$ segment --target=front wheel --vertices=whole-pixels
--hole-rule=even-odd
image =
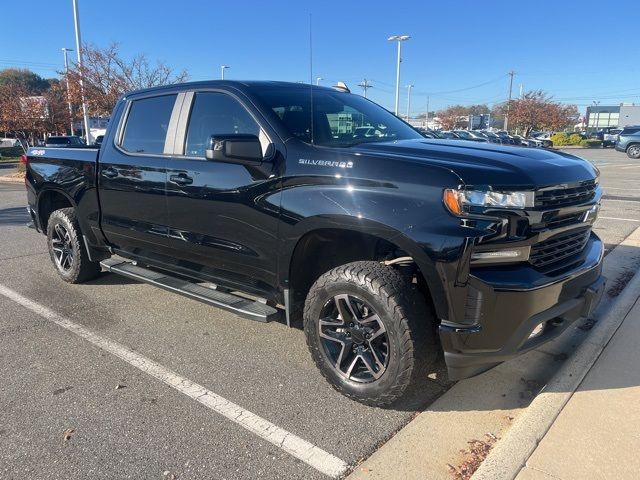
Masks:
[[[304,327],[308,345],[314,360],[323,375],[336,390],[359,402],[376,406],[388,406],[401,398],[420,372],[426,376],[426,367],[435,360],[436,348],[432,326],[434,317],[425,301],[412,284],[393,268],[376,262],[364,261],[340,266],[322,275],[311,288],[305,304],[304,315]]]
[[[626,152],[629,158],[636,159],[640,158],[640,144],[635,144],[628,147]]]
[[[48,247],[51,259],[60,277],[68,283],[79,283],[93,279],[100,273],[99,263],[90,261],[84,244],[81,239],[82,235],[73,208],[63,208],[53,212],[48,219],[47,230]]]

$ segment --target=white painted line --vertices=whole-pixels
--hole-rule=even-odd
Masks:
[[[613,217],[599,216],[598,219],[615,220],[620,221],[639,222],[640,222],[640,220],[623,218],[615,217]]]
[[[620,202],[637,204],[640,203],[640,198],[637,200],[623,200],[619,199],[603,198],[603,202]]]
[[[72,321],[0,284],[0,294],[10,299],[46,319],[90,342],[97,347],[114,355],[136,368],[152,376],[168,385],[265,440],[271,443],[326,475],[336,478],[344,474],[348,468],[347,463],[307,441],[285,430],[229,401],[200,385],[178,374],[114,341],[102,337]]]

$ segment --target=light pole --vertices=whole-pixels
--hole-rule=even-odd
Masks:
[[[428,128],[429,126],[428,122],[429,118],[429,112],[430,96],[427,96],[427,107],[425,117],[425,127]]]
[[[401,58],[401,43],[411,38],[409,35],[395,35],[388,37],[388,41],[397,41],[397,58],[396,81],[395,104],[395,108],[394,112],[397,117],[399,109],[400,68]]]
[[[321,78],[323,77],[317,77],[316,80],[316,86],[318,86],[320,81],[325,79]]]
[[[597,133],[597,130],[599,122],[599,110],[595,112],[596,114],[596,118],[594,127]],[[593,105],[597,108],[601,102],[599,101],[592,101]],[[592,134],[593,132],[593,128],[591,132]]]
[[[407,103],[407,109],[406,120],[408,123],[410,119],[410,115],[411,95],[411,89],[415,86],[412,84],[408,84],[410,85],[407,85],[408,92]]]
[[[512,93],[513,79],[515,72],[511,71],[507,73],[510,77],[509,90],[507,105],[507,110],[504,121],[504,127],[503,125],[504,130],[508,132],[508,127],[509,117],[511,102]]]
[[[225,65],[221,65],[221,80],[224,80],[225,78],[225,69],[231,68],[229,66]]]
[[[81,93],[81,98],[86,142],[88,146],[90,142],[89,121],[85,101],[84,92],[83,75],[82,52],[81,37],[79,19],[79,13],[77,0],[72,0],[73,4],[74,21],[76,41],[77,63],[80,77],[79,78]]]
[[[69,87],[68,68],[68,59],[67,52],[73,52],[73,49],[66,48],[62,48],[64,59],[65,74],[67,94],[68,106],[70,118],[70,135],[74,135],[73,124],[73,115],[71,99]]]

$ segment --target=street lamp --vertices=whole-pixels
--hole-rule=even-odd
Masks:
[[[69,83],[68,70],[69,72],[68,63],[68,59],[67,52],[73,52],[73,49],[67,48],[62,48],[64,59],[65,74],[67,94],[68,106],[70,118],[70,135],[74,135],[73,124],[73,115],[71,99],[69,87]]]
[[[316,86],[318,86],[320,81],[325,79],[321,78],[323,77],[317,77],[316,80]]]
[[[229,66],[225,65],[221,65],[221,80],[224,80],[225,76],[225,69],[231,68]]]
[[[595,129],[597,133],[597,130],[599,122],[599,110],[595,112],[596,114]],[[596,109],[601,102],[599,101],[592,101],[593,104]],[[592,132],[593,134],[593,129]]]
[[[411,84],[409,85],[407,85],[408,92],[407,103],[407,108],[406,121],[409,122],[410,116],[411,93],[411,89],[415,86]]]
[[[79,72],[79,81],[81,92],[81,96],[83,115],[84,127],[87,146],[91,143],[89,125],[89,120],[86,107],[84,91],[83,72],[82,51],[81,32],[80,34],[79,13],[77,0],[73,0],[73,8],[75,32],[76,42],[77,64]]]
[[[411,38],[410,36],[406,35],[395,35],[388,37],[388,41],[397,41],[397,62],[396,81],[395,104],[395,108],[394,112],[397,117],[399,108],[399,96],[400,74],[401,52],[401,42],[405,41]]]

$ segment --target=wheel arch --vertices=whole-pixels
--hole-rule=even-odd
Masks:
[[[63,208],[78,208],[71,196],[62,190],[57,188],[44,188],[39,192],[37,199],[37,212],[39,224],[42,232],[46,234],[48,221],[49,217],[53,211]]]
[[[284,261],[280,268],[282,285],[289,290],[289,299],[293,310],[303,301],[310,287],[323,273],[343,264],[363,260],[375,260],[379,261],[408,255],[414,260],[416,267],[416,277],[420,288],[425,297],[433,306],[439,318],[446,318],[448,308],[446,296],[434,263],[424,251],[407,236],[398,231],[374,222],[358,219],[358,225],[352,225],[342,219],[338,227],[336,222],[315,223],[314,228],[307,229],[298,236],[296,241],[290,243],[283,257]]]

